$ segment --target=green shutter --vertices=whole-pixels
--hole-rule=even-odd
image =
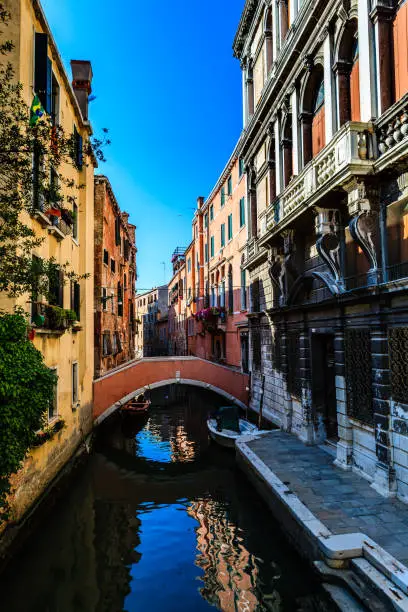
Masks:
[[[221,189],[221,207],[224,206],[225,202],[225,189],[223,186]]]
[[[228,217],[228,240],[231,240],[233,236],[232,223],[232,215],[231,213]]]

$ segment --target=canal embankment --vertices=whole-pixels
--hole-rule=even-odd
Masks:
[[[311,563],[330,581],[344,583],[358,600],[370,610],[408,610],[408,508],[401,501],[391,498],[384,498],[371,488],[368,482],[352,472],[342,470],[333,465],[333,458],[321,448],[307,446],[295,437],[278,429],[259,436],[248,436],[237,442],[237,459],[240,466],[267,502],[274,516],[280,523],[304,559]]]

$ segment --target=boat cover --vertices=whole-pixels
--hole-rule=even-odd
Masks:
[[[218,409],[216,416],[217,426],[218,431],[225,429],[236,432],[240,433],[239,422],[239,408],[236,406],[226,406]]]

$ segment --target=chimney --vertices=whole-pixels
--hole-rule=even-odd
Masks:
[[[200,209],[201,209],[204,203],[204,198],[203,196],[199,196],[197,199],[197,208]]]
[[[91,84],[93,75],[90,61],[82,60],[71,60],[72,79],[73,77],[72,85],[84,120],[88,121],[88,98],[91,92]]]
[[[128,226],[129,213],[125,212],[122,212],[121,215],[123,220],[126,226],[127,224]]]

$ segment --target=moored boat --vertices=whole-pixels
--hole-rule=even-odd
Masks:
[[[144,395],[141,395],[136,398],[132,399],[121,406],[121,411],[130,414],[141,415],[147,413],[151,404],[151,401],[146,399]]]
[[[242,436],[259,432],[257,426],[249,422],[242,419],[239,419],[238,423],[239,431],[236,431],[224,428],[218,429],[217,419],[208,419],[207,424],[210,436],[214,441],[223,446],[229,448],[234,448],[236,440]]]

